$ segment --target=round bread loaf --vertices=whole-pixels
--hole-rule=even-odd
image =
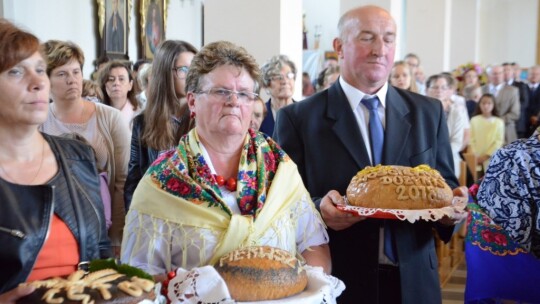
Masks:
[[[62,303],[66,304],[75,303],[81,304],[92,303],[136,304],[144,300],[155,300],[154,287],[154,282],[136,277],[136,276],[129,278],[113,269],[104,269],[85,275],[85,272],[81,270],[76,271],[67,278],[55,278],[47,280],[35,281],[23,284],[35,286],[35,291],[29,295],[18,300],[17,303]]]
[[[357,173],[352,179],[347,190],[347,198],[350,205],[371,208],[394,209],[405,209],[409,210],[418,209],[431,209],[444,207],[452,204],[453,192],[437,170],[433,169],[426,165],[421,165],[413,168],[401,166],[385,166],[379,165],[375,167],[369,166]]]
[[[271,300],[283,298],[297,294],[303,291],[307,284],[307,276],[299,261],[292,255],[288,252],[280,249],[266,246],[260,246],[258,247],[248,247],[236,250],[229,253],[221,258],[215,267],[226,283],[232,298],[238,301],[256,301]]]

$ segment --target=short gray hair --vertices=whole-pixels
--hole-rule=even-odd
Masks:
[[[286,55],[276,55],[271,58],[261,67],[263,87],[270,87],[271,76],[281,73],[281,68],[286,65],[290,67],[292,72],[296,77],[297,71],[294,62],[289,59]]]

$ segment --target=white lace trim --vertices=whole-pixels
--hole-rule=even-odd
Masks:
[[[188,304],[203,303],[228,304],[232,303],[275,304],[304,303],[309,304],[332,303],[336,303],[336,298],[342,293],[345,288],[344,283],[335,277],[325,274],[321,267],[315,267],[304,265],[308,278],[308,283],[306,288],[302,293],[282,299],[269,301],[247,302],[237,302],[232,299],[225,283],[214,267],[210,266],[198,267],[188,271],[184,269],[178,269],[174,278],[170,280],[168,287],[168,297],[173,304],[178,303]]]
[[[468,213],[465,209],[467,205],[467,202],[465,198],[455,197],[451,206],[441,208],[433,209],[408,210],[400,209],[367,208],[348,205],[337,205],[337,208],[343,211],[349,212],[359,216],[377,218],[384,218],[397,219],[403,221],[407,220],[411,223],[421,220],[428,221],[437,221],[446,216],[447,216],[457,222],[465,219]]]

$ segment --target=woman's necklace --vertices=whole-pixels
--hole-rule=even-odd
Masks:
[[[225,179],[224,177],[220,175],[214,174],[214,178],[216,181],[216,182],[220,187],[225,186],[225,188],[231,192],[232,192],[236,191],[237,185],[237,181],[236,179],[232,177],[226,180]]]
[[[40,163],[38,168],[34,176],[30,182],[28,183],[20,183],[10,176],[1,163],[0,161],[0,167],[4,173],[7,178],[14,183],[24,185],[32,185],[36,179],[40,172],[44,161],[45,141],[42,137],[42,149]]]

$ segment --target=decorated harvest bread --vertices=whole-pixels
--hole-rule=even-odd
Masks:
[[[129,276],[119,272],[115,269],[108,268],[91,272],[87,274],[82,270],[78,270],[66,278],[55,278],[47,280],[35,281],[23,284],[35,286],[36,290],[31,294],[17,301],[17,303],[49,303],[47,304],[60,303],[66,304],[75,303],[82,304],[99,303],[118,303],[125,304],[138,303],[144,300],[149,300],[153,301],[156,297],[154,293],[154,282],[151,280],[134,276]]]
[[[288,252],[277,248],[264,246],[260,247],[249,247],[233,251],[222,257],[215,267],[226,283],[232,298],[238,301],[258,301],[279,299],[297,294],[303,291],[307,284],[307,276],[299,261],[292,255]]]
[[[453,196],[452,191],[438,171],[426,165],[421,165],[413,168],[401,166],[385,166],[379,165],[375,167],[367,167],[356,174],[351,181],[347,190],[347,199],[351,205],[369,208],[398,209],[428,209],[439,208],[451,205]]]

